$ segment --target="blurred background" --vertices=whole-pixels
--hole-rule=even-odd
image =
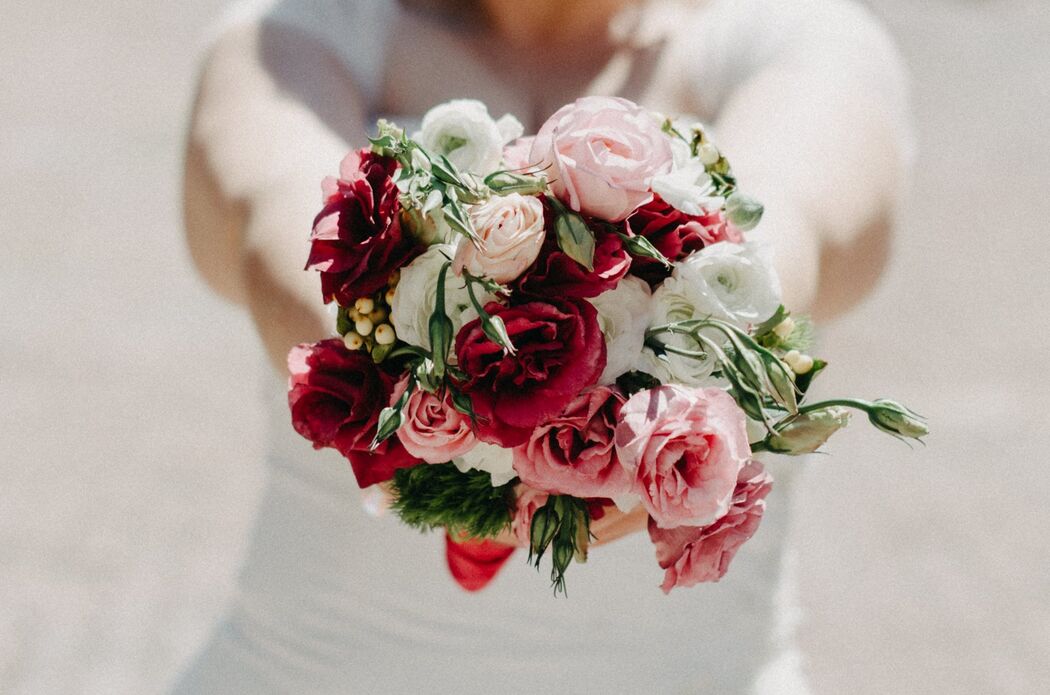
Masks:
[[[261,398],[263,357],[246,316],[212,297],[192,272],[181,234],[178,199],[183,133],[205,27],[222,12],[222,0],[184,0],[178,3],[4,2],[0,44],[0,395],[0,693],[158,693],[164,689],[209,632],[231,590],[263,481]],[[1050,440],[1044,397],[1049,313],[1050,125],[1050,14],[1045,0],[869,0],[901,45],[912,70],[921,153],[903,213],[891,268],[876,293],[847,318],[823,327],[821,352],[841,368],[829,370],[822,392],[896,396],[931,418],[930,446],[913,451],[859,426],[841,436],[807,468],[797,511],[803,646],[815,693],[1050,693],[1050,512],[1044,479]]]

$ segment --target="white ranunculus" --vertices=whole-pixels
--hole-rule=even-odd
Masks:
[[[490,474],[493,488],[506,484],[517,475],[513,468],[513,450],[482,442],[478,442],[473,448],[461,457],[452,462],[461,473],[472,469],[484,471]]]
[[[504,145],[522,135],[524,129],[519,121],[509,114],[496,121],[489,114],[487,108],[482,102],[468,99],[458,99],[441,104],[428,111],[422,120],[421,131],[413,136],[429,152],[445,155],[458,169],[480,176],[485,176],[499,169]]]
[[[689,336],[665,333],[658,336],[659,340],[668,346],[704,354],[702,358],[669,353],[663,358],[658,358],[650,348],[644,348],[635,369],[649,374],[663,382],[680,383],[691,387],[711,386],[715,382],[711,375],[717,366],[717,360],[709,353],[708,348]],[[671,276],[653,293],[651,326],[660,325],[706,317],[707,313],[697,311],[690,288],[679,278]],[[723,335],[711,329],[705,329],[703,335],[721,345],[726,341]]]
[[[438,244],[431,247],[401,270],[400,279],[391,303],[391,321],[399,338],[407,343],[426,349],[430,349],[429,330],[429,319],[435,308],[438,277],[441,267],[455,254],[455,246],[448,244]],[[450,267],[446,274],[445,291],[445,310],[452,322],[455,335],[468,319],[464,312],[472,307],[464,278],[456,276]],[[475,291],[482,305],[495,298],[476,287]]]
[[[607,348],[607,365],[598,382],[604,385],[613,384],[617,377],[635,368],[639,361],[644,344],[645,333],[651,322],[651,292],[646,282],[633,276],[625,276],[616,287],[590,300],[598,312],[598,320]]]
[[[781,304],[781,289],[779,279],[773,267],[771,247],[757,242],[739,244],[721,242],[708,246],[677,263],[674,273],[684,295],[694,308],[698,317],[709,316],[729,321],[743,327],[760,323],[770,318]]]

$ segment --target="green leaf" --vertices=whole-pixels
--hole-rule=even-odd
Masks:
[[[378,418],[376,434],[369,448],[374,451],[382,442],[394,435],[401,425],[403,420],[402,413],[416,387],[416,380],[410,377],[406,385],[406,389],[395,404],[382,409]]]
[[[593,260],[595,248],[595,237],[580,215],[566,209],[555,219],[555,228],[556,236],[559,247],[564,253],[589,271],[593,271]]]
[[[490,473],[473,470],[461,472],[452,463],[442,464],[424,464],[397,470],[391,482],[394,499],[392,508],[406,524],[421,530],[446,529],[454,536],[463,535],[472,538],[490,538],[496,536],[509,527],[514,506],[514,480],[500,487],[492,487]]]

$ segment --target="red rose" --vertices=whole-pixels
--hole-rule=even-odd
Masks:
[[[626,222],[630,234],[645,237],[667,258],[673,262],[682,259],[708,245],[722,241],[742,242],[742,235],[728,224],[722,211],[715,211],[701,216],[689,215],[674,208],[657,196],[654,200],[637,210]],[[632,262],[631,273],[645,280],[652,286],[657,285],[671,273],[657,260],[637,256]]]
[[[537,296],[591,298],[616,287],[619,281],[630,269],[631,259],[621,240],[616,234],[604,231],[595,231],[596,241],[593,263],[594,271],[589,271],[560,250],[554,230],[553,218],[548,208],[546,227],[548,231],[543,246],[536,260],[517,281],[518,288],[524,293]]]
[[[731,562],[740,547],[753,536],[759,527],[765,506],[764,499],[772,488],[772,479],[759,461],[752,461],[740,471],[729,512],[709,525],[700,527],[684,526],[668,529],[660,528],[652,518],[648,526],[650,538],[655,545],[658,564],[666,571],[662,588],[665,593],[676,587],[689,587],[701,582],[717,581],[726,573]]]
[[[289,352],[288,363],[291,374],[288,397],[294,429],[318,449],[328,447],[336,449],[349,460],[359,485],[363,488],[390,479],[396,469],[414,465],[420,462],[407,453],[395,436],[381,443],[375,451],[368,449],[376,433],[379,412],[390,403],[395,379],[378,368],[367,353],[347,350],[340,339],[331,339],[312,344],[301,344]]]
[[[407,263],[423,250],[402,228],[399,219],[399,192],[392,178],[397,166],[395,160],[382,157],[367,150],[348,154],[341,164],[339,178],[327,177],[322,184],[326,204],[315,219],[307,268],[321,271],[322,294],[326,302],[334,299],[344,306],[352,304],[357,298],[371,294],[383,286],[391,272]]]
[[[477,429],[480,440],[506,447],[513,447],[525,443],[537,425],[559,414],[584,389],[596,383],[606,364],[606,349],[594,307],[584,300],[551,298],[507,307],[493,301],[485,307],[487,312],[502,319],[516,352],[511,354],[485,336],[479,318],[467,324],[457,334],[456,351],[459,367],[466,375],[461,387],[470,397],[478,420]]]

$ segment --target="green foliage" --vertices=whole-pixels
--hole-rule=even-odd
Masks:
[[[442,464],[423,464],[396,471],[392,482],[395,499],[392,508],[406,524],[421,530],[446,528],[454,535],[462,534],[474,538],[494,537],[509,526],[515,500],[512,482],[499,487],[492,487],[490,474],[482,471],[461,472],[452,463]]]
[[[585,500],[567,495],[551,495],[544,506],[535,512],[531,524],[529,562],[538,568],[545,553],[550,548],[552,561],[551,579],[555,594],[566,594],[565,572],[574,558],[579,562],[586,562],[590,533],[589,527],[590,519]]]

